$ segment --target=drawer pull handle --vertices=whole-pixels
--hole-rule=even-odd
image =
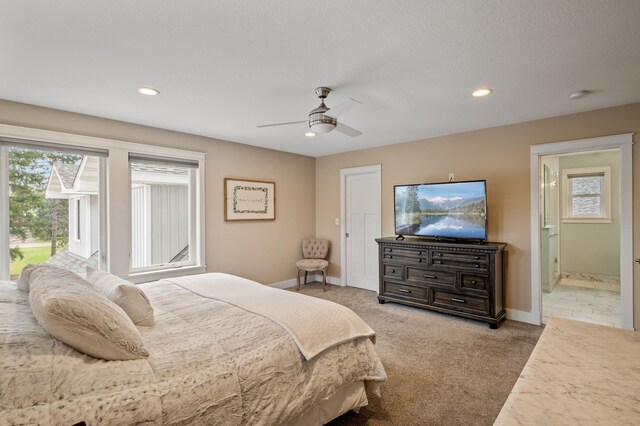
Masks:
[[[421,250],[420,252],[419,250],[418,255],[421,256],[422,254]]]
[[[409,290],[403,289],[402,288],[398,289],[399,292],[406,293],[411,293],[411,291]]]
[[[444,263],[440,260],[437,260],[433,262],[437,264],[441,264]]]
[[[395,269],[391,269],[390,271],[391,273],[395,273],[397,271]]]
[[[475,268],[479,268],[481,266],[479,264],[475,264]]]
[[[425,259],[419,258],[418,261],[420,263],[422,263],[424,260]]]
[[[385,258],[390,259],[392,259],[394,257],[390,255],[385,255]]]
[[[438,279],[438,277],[434,275],[432,275],[424,274],[423,277],[426,278],[434,279]]]
[[[471,284],[477,284],[478,283],[477,280],[471,280],[471,282],[470,280]]]
[[[457,298],[451,298],[451,301],[461,303],[466,303],[466,300]]]
[[[442,257],[444,255],[441,253],[437,253],[438,258],[439,257]]]
[[[475,259],[478,260],[481,258],[479,256],[475,256]]]
[[[390,248],[385,248],[385,251],[387,252],[391,252],[394,250]]]

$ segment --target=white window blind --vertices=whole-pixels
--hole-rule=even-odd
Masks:
[[[607,223],[611,222],[611,197],[610,166],[593,167],[574,169],[566,169],[562,171],[563,183],[563,221],[568,222],[586,222]]]
[[[604,182],[604,173],[597,174],[584,176],[585,175],[569,176],[569,183],[571,202],[570,216],[603,216],[603,206],[602,193]]]

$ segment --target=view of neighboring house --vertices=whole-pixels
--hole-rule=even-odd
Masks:
[[[182,261],[189,259],[189,210],[188,205],[190,173],[188,169],[161,165],[140,163],[131,163],[132,242],[131,255],[131,268],[138,268]],[[45,198],[69,200],[68,239],[68,249],[60,251],[48,261],[78,272],[84,272],[86,265],[97,265],[100,246],[99,157],[84,156],[79,164],[54,163],[46,187]]]

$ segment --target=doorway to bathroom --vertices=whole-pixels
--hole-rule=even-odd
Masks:
[[[542,322],[546,323],[553,316],[621,328],[620,263],[620,149],[601,150],[540,156],[540,186],[541,190],[540,211],[541,225],[540,234],[541,252]]]
[[[575,320],[592,322],[633,330],[633,305],[632,158],[633,134],[625,134],[536,145],[531,146],[531,308],[528,322],[539,324],[554,316],[564,316]]]

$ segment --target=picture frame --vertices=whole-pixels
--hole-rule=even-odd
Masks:
[[[232,178],[224,178],[224,206],[225,212],[224,221],[230,221],[276,220],[276,213],[275,182]]]

